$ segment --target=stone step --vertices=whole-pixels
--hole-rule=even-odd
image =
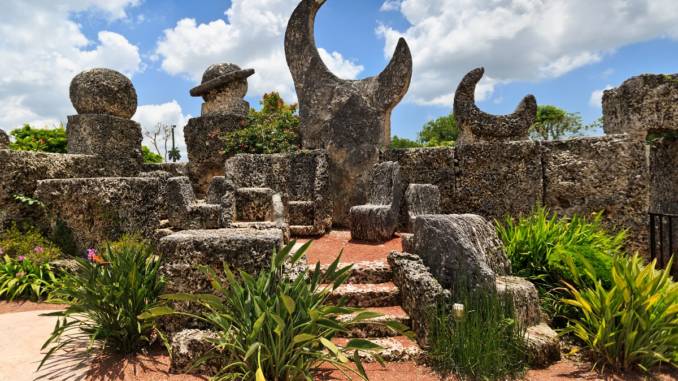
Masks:
[[[395,321],[411,328],[411,319],[407,313],[399,306],[391,306],[389,307],[380,307],[366,308],[367,311],[380,313],[382,316],[372,319],[367,320],[361,323],[352,326],[350,331],[346,334],[340,334],[341,337],[363,338],[374,337],[386,337],[397,336],[402,334],[387,327],[380,323],[391,321]],[[345,321],[354,316],[354,315],[339,316],[338,320]]]
[[[384,348],[379,353],[383,360],[389,362],[418,361],[422,360],[424,356],[424,352],[416,342],[404,336],[395,336],[397,337],[377,338],[368,338],[368,340]],[[350,338],[335,338],[331,340],[335,345],[344,346],[349,342]],[[361,360],[365,362],[376,362],[376,360],[370,353],[360,353]]]
[[[400,293],[398,288],[390,281],[385,283],[371,284],[346,284],[342,285],[332,292],[329,298],[329,302],[336,302],[343,298],[346,300],[346,305],[352,307],[383,307],[400,305]],[[327,287],[331,287],[331,285],[320,285],[321,289]]]
[[[392,281],[392,272],[387,262],[383,261],[362,261],[364,262],[348,263],[340,263],[338,268],[342,268],[351,265],[353,265],[352,273],[346,283],[349,284],[365,284],[386,283]],[[322,276],[326,274],[329,264],[322,264],[320,268]],[[314,271],[315,267],[313,266],[309,266],[309,271]]]

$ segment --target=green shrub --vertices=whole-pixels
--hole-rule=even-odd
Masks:
[[[406,138],[401,138],[396,135],[395,137],[394,135],[391,141],[390,148],[395,149],[400,149],[421,148],[425,146],[421,144],[416,141]]]
[[[527,365],[527,350],[524,338],[525,330],[517,322],[511,298],[500,296],[496,292],[480,291],[466,291],[461,287],[456,299],[464,306],[462,312],[456,312],[448,302],[440,303],[431,314],[430,329],[428,340],[430,345],[429,358],[434,369],[446,375],[453,373],[463,379],[482,380],[500,380],[517,378],[523,374]]]
[[[41,362],[40,367],[57,350],[84,337],[91,343],[99,343],[102,350],[123,354],[134,353],[150,342],[155,326],[154,320],[140,320],[138,316],[151,308],[159,305],[159,299],[163,286],[163,281],[158,272],[160,262],[159,258],[148,244],[127,237],[121,242],[109,244],[100,256],[92,248],[88,254],[88,259],[78,259],[78,270],[75,274],[66,276],[56,296],[71,303],[66,310],[46,315],[58,317],[58,321],[50,337],[45,343],[43,348],[51,347]]]
[[[286,105],[278,93],[274,92],[269,94],[265,94],[261,102],[263,108],[259,111],[251,109],[248,117],[247,124],[244,128],[229,132],[224,135],[225,151],[226,155],[232,155],[240,153],[263,154],[283,153],[290,152],[300,149],[301,145],[301,139],[299,133],[300,118],[297,114],[297,105]]]
[[[25,299],[38,300],[48,295],[50,291],[54,289],[57,279],[48,263],[36,263],[22,256],[20,256],[15,259],[5,255],[4,262],[0,263],[0,299],[7,299],[11,301],[17,299]]]
[[[40,151],[54,153],[67,153],[67,139],[66,130],[61,126],[51,129],[46,128],[42,129],[38,128],[34,128],[26,123],[22,128],[13,130],[10,134],[13,136],[15,141],[10,144],[10,149],[26,151]]]
[[[648,266],[643,265],[643,259],[637,255],[631,258],[620,258],[615,262],[611,271],[612,285],[607,287],[590,272],[583,271],[582,276],[594,280],[596,286],[578,290],[574,285],[567,285],[571,298],[563,301],[577,309],[579,318],[571,320],[571,326],[565,329],[583,342],[595,359],[595,365],[603,367],[609,366],[617,370],[630,370],[637,368],[646,371],[662,363],[672,363],[678,367],[678,283],[673,282],[669,276],[669,270],[655,270],[655,261]],[[573,265],[572,271],[578,276],[580,271]],[[671,260],[667,269],[671,268]]]
[[[142,151],[143,159],[144,163],[156,164],[163,163],[164,161],[162,156],[158,154],[153,152],[146,146],[142,146]]]
[[[61,250],[55,245],[44,237],[37,229],[31,227],[24,231],[21,230],[15,225],[0,234],[0,255],[6,255],[13,259],[21,257],[27,259],[31,264],[40,265],[59,258],[63,255]]]
[[[260,272],[256,278],[245,272],[239,272],[239,278],[225,265],[226,284],[222,283],[213,269],[201,267],[212,283],[214,294],[204,295],[180,294],[163,296],[170,301],[189,301],[201,304],[207,312],[194,317],[209,323],[220,335],[212,341],[216,350],[197,362],[195,366],[215,357],[223,359],[226,365],[217,376],[216,380],[289,380],[312,379],[312,370],[320,364],[330,364],[345,372],[351,372],[367,379],[358,356],[360,351],[374,351],[381,348],[365,339],[351,339],[345,347],[338,347],[330,341],[338,332],[347,332],[350,326],[381,315],[360,309],[328,304],[328,294],[345,282],[350,275],[351,267],[338,268],[339,258],[330,266],[325,275],[321,275],[318,264],[313,275],[300,274],[293,280],[284,275],[286,263],[293,265],[301,260],[310,243],[306,244],[295,253],[291,253],[294,241],[273,255],[271,268]],[[173,313],[169,307],[161,307],[149,312],[146,317],[153,318]],[[402,324],[395,322],[384,323],[399,331],[404,331]],[[353,314],[351,319],[339,321],[337,315]],[[350,362],[355,362],[356,370],[347,367]],[[330,284],[327,289],[320,284]]]
[[[556,215],[550,216],[547,209],[538,206],[531,215],[515,220],[508,218],[503,223],[497,223],[497,231],[504,244],[515,274],[527,278],[537,286],[542,300],[542,307],[549,316],[556,319],[554,323],[560,327],[565,321],[561,315],[568,315],[567,310],[560,301],[565,292],[562,280],[582,287],[588,284],[579,284],[567,263],[572,260],[577,268],[584,268],[593,273],[607,286],[611,283],[611,267],[615,257],[623,254],[623,246],[626,233],[622,232],[615,234],[608,233],[603,226],[600,214],[594,215],[590,220],[576,215],[570,218],[561,218]]]

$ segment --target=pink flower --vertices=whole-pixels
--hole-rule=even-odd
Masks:
[[[21,255],[22,256],[18,256],[17,259],[19,262],[23,262],[26,259],[25,256]]]
[[[87,259],[91,262],[93,262],[97,256],[97,253],[95,249],[91,248],[87,250]]]
[[[44,247],[40,246],[36,246],[34,249],[34,252],[38,254],[40,254],[44,253],[45,250]]]

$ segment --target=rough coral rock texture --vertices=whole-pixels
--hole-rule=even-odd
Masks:
[[[560,349],[560,342],[558,334],[546,324],[542,323],[534,326],[528,327],[525,336],[528,349],[528,362],[531,367],[536,368],[544,368],[559,360],[561,356]]]
[[[244,100],[248,87],[247,78],[254,74],[254,69],[249,69],[243,70],[237,65],[228,63],[212,64],[206,70],[203,75],[201,84],[190,91],[192,96],[202,96],[205,101],[202,106],[202,115],[217,113],[228,113],[245,117],[249,109],[249,103]]]
[[[131,81],[121,73],[113,70],[102,68],[97,68],[81,72],[75,76],[70,85],[70,98],[72,103],[78,114],[100,114],[116,116],[125,119],[129,119],[135,114],[137,106],[137,96],[136,91]]]
[[[8,148],[10,144],[10,140],[8,135],[2,130],[0,128],[0,149],[6,149]]]
[[[180,374],[199,374],[205,376],[213,376],[217,374],[225,364],[225,360],[218,357],[213,358],[197,367],[194,366],[198,360],[216,350],[211,341],[218,338],[219,334],[215,331],[195,329],[185,329],[176,333],[170,338],[172,351],[170,370],[171,373]]]
[[[283,243],[283,232],[279,229],[245,229],[230,228],[226,229],[202,230],[191,230],[181,231],[165,237],[161,239],[158,248],[162,258],[161,273],[166,279],[165,293],[208,293],[213,291],[208,279],[198,266],[206,266],[213,269],[225,281],[223,273],[224,262],[233,270],[244,270],[251,274],[256,274],[263,269],[269,266],[273,250],[281,247]],[[202,327],[199,322],[187,319],[173,317],[162,322],[163,327],[169,332],[177,332],[184,328]],[[196,308],[183,303],[179,303],[174,306],[183,311],[194,311]]]
[[[224,176],[224,163],[226,159],[222,137],[225,133],[237,130],[245,127],[247,122],[244,116],[227,113],[216,113],[190,119],[184,129],[184,134],[188,155],[190,176],[197,194],[201,196],[207,192],[212,176]]]
[[[501,116],[494,116],[481,111],[475,104],[475,94],[476,86],[484,74],[484,68],[476,68],[470,72],[462,79],[455,93],[454,106],[454,113],[460,133],[458,144],[465,144],[486,141],[494,142],[499,141],[528,140],[528,131],[536,118],[537,104],[535,97],[531,95],[526,96],[521,102],[513,114]]]
[[[398,162],[401,168],[401,181],[403,194],[409,185],[413,183],[437,185],[441,196],[441,209],[443,213],[452,213],[455,200],[455,148],[422,148],[420,149],[389,149],[382,152],[381,161],[393,161]],[[409,222],[404,198],[401,207],[400,228],[407,228]]]
[[[271,221],[274,219],[273,198],[275,191],[269,188],[237,188],[235,197],[236,203],[236,221],[248,222],[263,221]]]
[[[136,122],[131,120],[109,115],[84,114],[68,116],[67,132],[68,138],[68,152],[72,154],[79,154],[98,155],[108,159],[123,162],[128,162],[132,165],[138,166],[140,171],[143,160],[141,149],[141,145],[143,138],[140,125]]]
[[[541,323],[541,314],[539,297],[538,292],[534,284],[523,278],[512,276],[497,276],[496,281],[496,287],[498,295],[505,295],[512,301],[516,314],[518,320],[522,327],[529,327]]]
[[[385,162],[375,165],[370,174],[370,185],[368,191],[368,204],[355,206],[350,209],[350,223],[352,239],[367,241],[388,241],[393,235],[398,225],[399,215],[399,209],[401,204],[402,194],[400,171],[400,165],[395,162]]]
[[[437,186],[429,184],[410,184],[405,194],[405,204],[408,216],[408,231],[412,230],[415,218],[420,215],[431,214],[440,214],[440,192]]]
[[[643,141],[648,132],[657,131],[678,131],[678,74],[668,75],[651,75],[647,74],[630,78],[617,88],[605,91],[602,98],[604,130],[607,134],[614,134],[627,133]]]
[[[228,159],[225,165],[225,178],[237,188],[269,188],[280,194],[287,205],[290,229],[294,235],[323,235],[332,225],[332,206],[328,167],[328,158],[326,152],[322,150],[307,150],[287,154],[258,155],[240,154]]]
[[[35,194],[46,206],[50,213],[53,225],[58,221],[62,222],[70,232],[77,252],[81,253],[106,241],[116,240],[124,234],[137,234],[150,239],[158,227],[162,207],[157,196],[160,191],[160,181],[156,178],[88,178],[39,180]]]
[[[223,217],[223,207],[219,204],[210,204],[198,203],[193,192],[189,177],[175,177],[167,180],[166,184],[167,202],[167,213],[170,225],[177,229],[191,230],[192,229],[217,229],[226,226]]]
[[[544,184],[544,204],[553,211],[566,215],[588,215],[595,212],[603,212],[604,220],[610,228],[618,229],[622,228],[629,229],[631,250],[646,250],[647,234],[647,216],[649,197],[649,179],[646,148],[645,144],[626,135],[611,135],[603,137],[569,139],[564,141],[545,142],[543,146]]]
[[[678,184],[678,138],[665,137],[665,138],[653,141],[650,146],[650,171],[651,175],[650,182],[651,186],[650,203],[650,210],[657,213],[674,214],[678,214],[678,193],[675,188]]]
[[[540,145],[531,141],[514,141],[516,142],[467,144],[456,148],[457,167],[456,182],[456,191],[451,213],[471,213],[478,214],[491,219],[501,219],[508,215],[514,216],[531,212],[534,206],[542,201],[544,188]]]
[[[335,223],[344,226],[348,225],[348,214],[350,207],[364,203],[366,197],[362,193],[366,175],[379,158],[379,149],[388,145],[390,141],[390,116],[393,109],[405,95],[409,86],[412,72],[412,59],[410,51],[404,39],[399,41],[393,58],[385,70],[377,76],[357,81],[343,80],[332,74],[323,62],[316,48],[313,28],[316,14],[324,1],[302,0],[294,11],[288,23],[285,39],[285,50],[287,62],[292,75],[299,100],[301,121],[301,134],[304,148],[325,148],[329,155],[331,187],[334,191],[334,208],[333,219]]]
[[[402,306],[412,319],[412,327],[417,336],[417,342],[425,348],[429,330],[429,319],[432,309],[438,303],[443,302],[451,297],[448,291],[444,290],[438,281],[434,278],[429,269],[418,255],[406,253],[393,252],[388,255],[388,263],[393,273],[393,282],[400,290]]]
[[[15,200],[15,196],[19,195],[33,197],[39,180],[55,178],[69,178],[111,176],[130,176],[136,174],[134,167],[126,166],[117,167],[120,163],[106,161],[99,157],[88,155],[69,155],[24,151],[0,150],[0,229],[13,221],[18,223],[25,221],[46,229],[46,217],[43,209],[35,206],[26,205]]]
[[[466,215],[426,215],[417,217],[414,226],[414,252],[422,258],[424,264],[430,268],[432,273],[445,289],[454,290],[458,287],[465,287],[485,289],[494,289],[496,276],[509,274],[511,270],[510,262],[506,256],[502,242],[498,237],[493,225],[478,215],[464,214]]]

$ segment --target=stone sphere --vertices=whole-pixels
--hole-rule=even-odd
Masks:
[[[242,70],[238,65],[227,63],[221,63],[219,64],[214,64],[209,66],[204,73],[202,79],[202,83],[205,83],[211,80],[219,77],[223,75]]]
[[[135,113],[137,108],[137,96],[136,91],[131,81],[124,75],[116,71],[108,69],[98,68],[82,72],[74,77],[70,85],[70,98],[72,103],[78,114],[106,114],[128,119],[132,117]]]

